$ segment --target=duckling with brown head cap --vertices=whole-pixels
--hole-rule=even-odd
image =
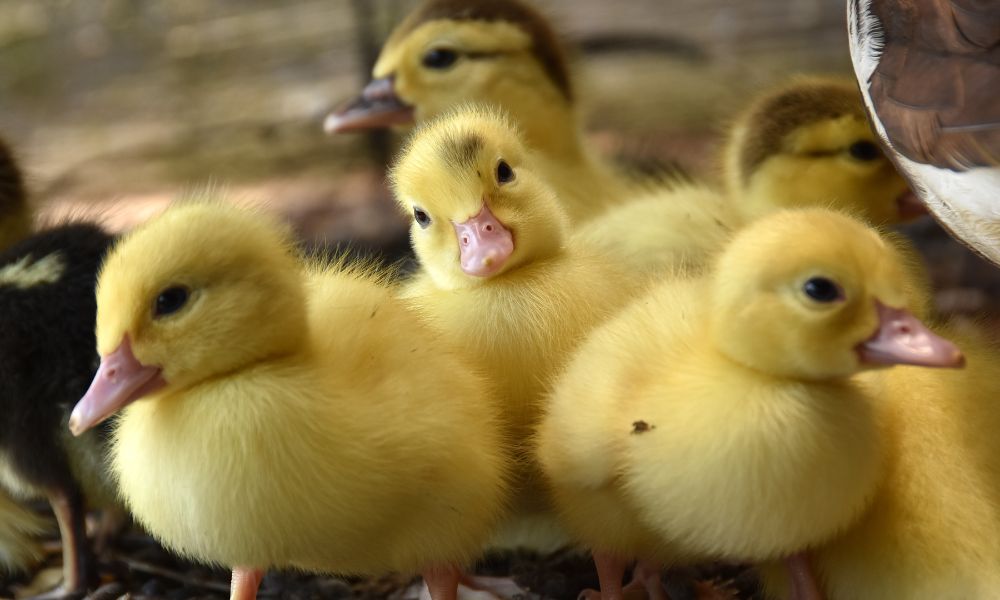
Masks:
[[[630,181],[599,159],[586,147],[575,106],[575,93],[563,46],[544,16],[520,0],[430,0],[420,5],[395,29],[383,49],[373,71],[374,78],[358,101],[331,115],[325,123],[328,133],[429,121],[466,102],[486,103],[503,109],[520,129],[524,143],[536,152],[532,169],[543,175],[558,192],[560,202],[571,222],[581,222],[603,212],[608,206],[622,201],[634,192]]]
[[[753,220],[783,208],[820,206],[846,211],[877,226],[894,225],[923,214],[922,206],[877,144],[877,138],[865,120],[861,102],[853,83],[834,79],[802,78],[763,95],[736,119],[723,150],[724,189],[701,183],[689,183],[650,193],[608,210],[576,232],[577,241],[644,273],[660,273],[705,266],[734,232]]]

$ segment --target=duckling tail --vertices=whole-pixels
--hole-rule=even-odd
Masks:
[[[34,538],[49,529],[49,523],[44,519],[18,504],[4,493],[0,493],[0,572],[19,572],[29,567],[41,558],[41,551]]]

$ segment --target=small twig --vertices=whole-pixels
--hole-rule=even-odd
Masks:
[[[227,594],[230,592],[230,585],[199,578],[193,577],[154,565],[116,554],[112,557],[122,562],[127,565],[130,569],[137,571],[170,579],[188,585],[220,592]]]

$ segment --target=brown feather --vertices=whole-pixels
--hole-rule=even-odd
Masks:
[[[895,149],[910,160],[958,171],[1000,164],[1000,52],[1000,4],[980,0],[881,0],[870,3],[872,14],[881,24],[883,49],[869,85],[875,111]]]

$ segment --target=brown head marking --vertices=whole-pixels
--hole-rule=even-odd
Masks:
[[[747,113],[742,117],[747,126],[739,158],[740,179],[745,183],[753,171],[768,158],[780,151],[788,134],[805,125],[828,119],[833,119],[846,115],[855,115],[861,119],[865,118],[862,101],[858,90],[851,84],[830,81],[821,83],[807,82],[784,88],[757,101]]]
[[[568,100],[572,100],[573,94],[565,52],[556,34],[544,16],[532,7],[516,0],[429,0],[413,11],[400,26],[395,35],[404,36],[424,23],[436,20],[479,21],[493,22],[501,21],[510,23],[520,28],[529,35],[532,41],[532,52],[542,66],[553,83]]]

